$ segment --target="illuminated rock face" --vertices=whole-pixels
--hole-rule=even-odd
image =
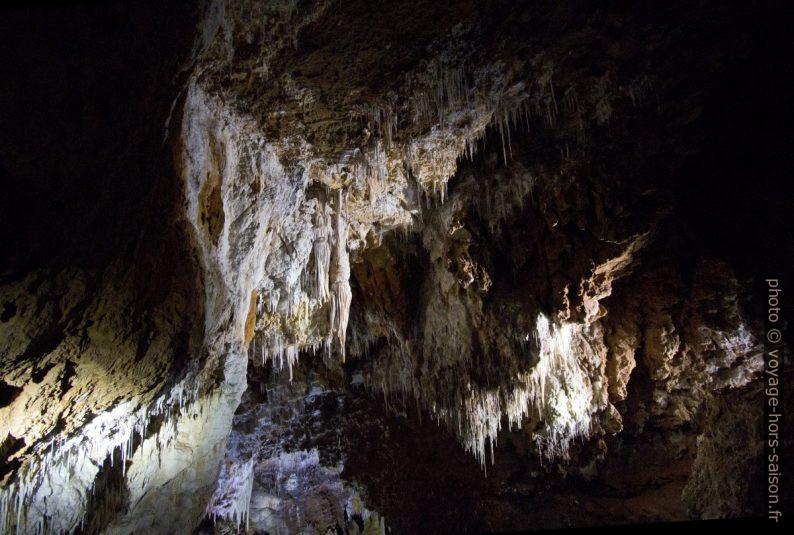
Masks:
[[[83,13],[89,26],[98,20],[143,30],[141,49],[117,47],[90,59],[109,78],[121,62],[144,88],[119,82],[109,103],[101,86],[85,89],[118,123],[81,133],[73,156],[56,151],[38,167],[33,158],[14,158],[7,171],[22,195],[60,199],[19,217],[25,231],[11,242],[9,268],[1,273],[0,531],[155,533],[237,530],[322,533],[338,528],[352,533],[481,531],[746,514],[758,506],[749,499],[753,470],[720,467],[721,442],[735,443],[734,464],[748,467],[761,452],[755,440],[728,429],[752,421],[753,382],[762,366],[758,319],[748,312],[748,282],[754,274],[717,248],[706,248],[683,199],[692,163],[706,153],[713,120],[698,118],[735,58],[749,54],[739,37],[749,35],[738,12],[720,18],[713,32],[686,33],[675,13],[594,11],[566,3],[530,8],[509,1],[480,8],[467,2],[390,2],[377,13],[360,2],[239,2],[184,8],[129,8],[133,12]],[[91,148],[117,129],[132,134],[102,152]],[[31,148],[11,140],[2,162]],[[166,32],[151,20],[181,20],[179,31]],[[712,9],[703,5],[685,16],[693,26]],[[740,401],[731,420],[719,417],[734,398]],[[49,187],[35,181],[41,171],[55,176]],[[415,490],[426,487],[445,512]],[[59,101],[33,102],[56,113]]]

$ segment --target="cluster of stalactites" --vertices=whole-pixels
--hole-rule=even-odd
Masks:
[[[19,471],[14,481],[0,491],[0,533],[24,533],[71,532],[84,527],[89,497],[97,492],[108,492],[108,489],[96,489],[94,485],[101,466],[108,460],[111,467],[120,460],[122,476],[126,474],[126,464],[136,451],[136,443],[142,442],[152,419],[165,419],[160,431],[154,437],[161,449],[176,440],[178,418],[196,419],[203,409],[198,402],[198,385],[191,374],[184,378],[147,407],[138,406],[134,401],[124,402],[107,412],[101,413],[78,432],[70,436],[59,434],[50,440],[34,447],[35,458]],[[72,492],[75,500],[68,515],[55,518],[46,516],[47,504],[53,500],[53,489],[61,489],[61,493]],[[50,524],[51,520],[58,520],[57,525]],[[101,503],[111,503],[106,499]]]
[[[434,62],[429,66],[427,74],[428,78],[423,85],[415,93],[413,98],[414,102],[413,119],[415,124],[423,121],[428,122],[436,122],[443,128],[452,112],[470,104],[470,90],[465,68],[461,66],[442,65],[441,62]]]
[[[353,184],[356,189],[366,190],[371,200],[375,199],[384,192],[387,185],[387,181],[389,173],[388,168],[388,145],[384,145],[383,141],[376,141],[372,150],[364,152],[358,149],[354,150],[348,160],[348,164],[352,170]]]
[[[586,370],[586,362],[594,358],[593,349],[584,325],[568,323],[555,326],[541,313],[537,319],[535,332],[526,336],[534,338],[538,345],[539,355],[538,364],[528,372],[519,374],[512,385],[489,391],[471,391],[466,397],[462,438],[466,447],[485,466],[486,444],[490,443],[493,463],[493,446],[505,416],[510,429],[520,428],[524,419],[531,414],[536,414],[542,426],[533,433],[538,450],[548,459],[568,457],[568,450],[571,440],[589,434],[592,414],[597,409],[594,405],[594,390]]]
[[[370,127],[375,127],[377,139],[369,150],[354,149],[343,160],[351,171],[353,180],[348,189],[367,191],[370,202],[374,202],[392,185],[391,172],[399,173],[400,166],[395,164],[395,158],[400,159],[407,174],[415,176],[419,184],[420,205],[423,191],[432,199],[444,204],[448,180],[457,169],[460,157],[472,159],[487,128],[493,128],[501,137],[503,158],[506,164],[512,152],[511,131],[524,127],[528,130],[531,118],[541,118],[553,125],[558,109],[551,79],[539,80],[532,96],[524,83],[515,84],[510,89],[484,95],[475,91],[463,66],[452,67],[438,60],[429,67],[426,76],[420,79],[412,100],[414,126],[432,124],[429,137],[410,140],[401,147],[395,146],[398,128],[397,105],[393,100],[371,108],[367,112]],[[313,238],[312,254],[314,273],[309,265],[304,266],[304,277],[310,288],[305,296],[322,305],[329,303],[329,327],[327,342],[336,339],[342,360],[346,359],[345,339],[351,301],[349,256],[347,250],[348,224],[343,203],[344,191],[338,188],[331,203],[332,211],[322,202],[318,202],[312,226]],[[284,333],[273,335],[262,333],[269,342],[263,344],[263,354],[272,351],[277,363],[292,365],[304,344]],[[495,224],[507,217],[509,201],[515,194],[521,201],[532,187],[531,177],[516,191],[496,191],[482,199],[493,212]],[[465,128],[455,125],[462,115],[475,108],[490,118]],[[265,297],[270,313],[275,315],[280,295],[274,293]],[[296,312],[290,307],[288,316]]]
[[[219,519],[233,522],[238,531],[242,525],[246,525],[244,532],[249,530],[249,515],[254,479],[254,459],[252,458],[243,464],[222,464],[219,481],[223,481],[227,483],[223,489],[217,488],[207,507],[206,513],[212,518],[214,524]]]
[[[301,285],[291,289],[290,296],[304,295],[299,299],[291,298],[284,317],[294,327],[305,330],[309,329],[313,308],[328,304],[329,308],[329,328],[327,336],[316,340],[313,336],[297,337],[273,325],[261,328],[263,315],[278,315],[280,292],[271,291],[258,297],[256,306],[257,322],[260,327],[251,344],[251,355],[255,357],[261,356],[262,364],[270,360],[277,369],[288,368],[292,378],[292,367],[297,361],[301,351],[308,350],[315,355],[320,349],[329,355],[334,338],[338,343],[343,362],[346,354],[345,347],[346,333],[352,296],[350,285],[350,265],[347,247],[348,237],[348,223],[345,214],[345,200],[343,190],[338,189],[330,205],[319,199],[316,204],[311,227],[312,237],[311,262],[307,261],[300,279],[306,293],[302,294]]]
[[[261,359],[263,366],[267,360],[273,361],[273,365],[279,369],[288,368],[289,377],[292,381],[292,369],[298,359],[301,347],[297,344],[291,342],[278,332],[270,333],[265,332],[261,337],[259,344],[259,349],[261,352]],[[255,355],[257,351],[256,340],[255,338],[253,350]]]
[[[474,455],[485,469],[488,445],[492,464],[497,436],[505,421],[510,429],[520,428],[527,417],[534,414],[541,426],[532,433],[539,451],[546,459],[567,458],[569,445],[575,438],[589,435],[592,415],[599,409],[595,401],[596,395],[587,370],[590,362],[598,358],[594,346],[593,333],[589,333],[586,325],[571,323],[555,324],[539,313],[533,333],[527,334],[522,346],[527,350],[529,345],[537,346],[539,360],[534,367],[516,375],[510,383],[491,388],[479,388],[467,382],[454,389],[454,393],[445,399],[435,382],[416,382],[409,345],[396,344],[387,359],[375,369],[369,388],[381,390],[388,405],[389,400],[405,403],[406,399],[414,398],[417,404],[429,412],[436,422],[445,424],[456,433],[466,450]],[[460,375],[464,378],[471,361],[467,359],[461,363]]]

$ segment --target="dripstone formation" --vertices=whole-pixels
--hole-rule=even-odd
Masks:
[[[158,6],[133,3],[9,8],[0,28],[3,78],[0,146],[2,253],[0,268],[0,533],[460,533],[764,515],[763,391],[763,278],[791,270],[788,200],[778,189],[784,168],[779,110],[787,96],[778,83],[785,5],[704,2],[651,5],[494,1],[208,1]]]

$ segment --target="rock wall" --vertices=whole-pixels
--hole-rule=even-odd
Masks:
[[[172,117],[182,101],[188,75],[215,32],[224,12],[222,4],[206,2],[191,6],[146,7],[127,5],[88,6],[62,10],[17,9],[7,21],[17,27],[3,35],[21,86],[10,95],[18,107],[6,108],[9,129],[2,143],[4,183],[11,187],[3,213],[17,220],[20,230],[4,248],[2,345],[3,399],[2,410],[3,484],[0,494],[0,525],[3,533],[150,530],[170,531],[178,521],[188,530],[202,518],[231,424],[230,419],[245,386],[245,360],[240,349],[223,341],[238,334],[211,330],[222,321],[203,306],[204,294],[214,292],[195,256],[200,249],[179,209],[181,194],[167,144],[173,133]],[[161,516],[162,503],[174,504],[172,517]],[[43,156],[30,157],[39,142],[47,148]],[[56,147],[60,135],[72,143]]]

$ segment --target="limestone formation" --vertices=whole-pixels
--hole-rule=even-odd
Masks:
[[[461,533],[762,514],[761,381],[764,345],[760,282],[790,259],[790,247],[754,215],[769,200],[765,193],[749,194],[753,159],[746,136],[761,135],[756,95],[778,95],[763,79],[748,94],[745,73],[770,68],[772,60],[754,41],[778,39],[777,5],[750,8],[705,1],[692,6],[592,6],[577,2],[372,2],[208,0],[190,6],[118,4],[47,11],[21,7],[7,19],[16,31],[0,32],[13,78],[0,134],[4,255],[0,279],[0,533]],[[715,176],[725,177],[724,189],[714,194]],[[720,121],[736,112],[735,130]]]

